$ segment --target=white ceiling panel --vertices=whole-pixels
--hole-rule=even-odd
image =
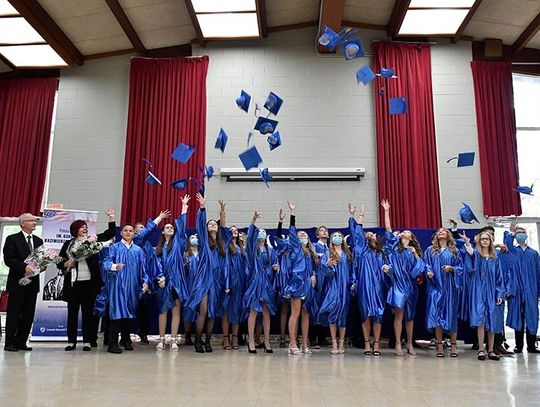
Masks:
[[[56,21],[60,19],[67,18],[90,15],[91,14],[97,14],[109,11],[109,8],[107,4],[104,0],[39,0],[39,2],[51,17]]]
[[[319,0],[272,0],[270,1],[266,1],[267,23],[269,27],[273,27],[285,25],[301,23],[314,21],[318,21],[319,17]]]
[[[386,25],[388,22],[394,6],[395,0],[346,0],[344,11],[344,20],[349,21],[373,24],[382,25]]]
[[[535,37],[533,37],[529,44],[526,46],[532,48],[536,48],[540,49],[540,32],[538,32]]]

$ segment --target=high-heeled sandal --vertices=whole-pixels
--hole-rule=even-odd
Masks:
[[[339,340],[338,351],[339,354],[343,354],[345,353],[344,346],[344,338],[340,338]]]
[[[369,341],[365,341],[365,344],[369,344],[369,349],[371,350],[366,350],[364,351],[364,355],[370,356],[372,355],[371,346],[371,342]]]
[[[294,355],[298,355],[302,353],[300,349],[297,347],[289,347],[288,352],[289,354]]]
[[[232,349],[235,350],[239,350],[238,342],[238,340],[236,345],[232,345]],[[233,341],[234,343],[234,338],[237,338],[237,335],[232,335]]]
[[[249,344],[249,342],[247,343],[248,353],[252,354],[256,354],[257,352],[256,348],[254,348],[252,349]]]
[[[279,342],[279,347],[281,348],[285,348],[286,346],[286,341],[285,337],[281,336]]]
[[[459,356],[457,352],[457,343],[455,342],[451,342],[451,347],[456,347],[456,352],[452,351],[451,352],[449,356],[452,358],[457,358]]]
[[[381,356],[381,352],[378,350],[373,350],[372,353],[373,356],[377,356],[375,357]],[[376,343],[378,344],[379,343],[378,339],[377,341],[374,341],[374,345]]]
[[[444,347],[442,352],[437,351],[436,356],[438,358],[444,358],[445,356],[444,351]],[[437,348],[440,346],[442,347],[443,346],[443,342],[441,341],[440,343],[438,340],[436,344]]]
[[[230,339],[229,335],[224,335],[222,344],[223,350],[231,350],[232,348],[230,344]],[[225,343],[225,339],[227,339],[228,344],[226,346]]]
[[[271,348],[267,348],[265,344],[263,342],[263,349],[265,353],[273,354],[274,353],[272,349]]]
[[[499,361],[500,359],[501,358],[492,351],[490,351],[489,353],[488,351],[488,356],[489,360]]]
[[[337,345],[337,341],[336,339],[332,339],[332,349],[330,353],[333,355],[337,355],[339,354],[339,350]],[[334,347],[334,343],[335,345],[335,350]]]
[[[411,355],[412,356],[416,356],[417,354],[414,350],[414,345],[411,343],[407,343],[407,353]],[[410,345],[410,349],[409,347]]]

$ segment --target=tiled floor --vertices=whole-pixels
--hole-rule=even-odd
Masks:
[[[285,349],[276,349],[273,355],[262,354],[249,355],[244,348],[239,351],[222,351],[216,343],[214,354],[194,354],[192,347],[181,347],[177,354],[167,350],[158,354],[152,345],[135,344],[135,352],[112,355],[99,348],[90,352],[64,352],[64,344],[33,343],[34,351],[13,353],[0,351],[0,406],[144,406],[148,405],[233,406],[444,406],[540,406],[540,356],[523,354],[497,362],[476,360],[476,352],[462,350],[459,359],[436,359],[433,351],[420,350],[417,356],[394,357],[390,349],[383,349],[383,357],[365,357],[359,349],[349,349],[345,355],[331,356],[327,349],[315,351],[312,356],[288,356]]]

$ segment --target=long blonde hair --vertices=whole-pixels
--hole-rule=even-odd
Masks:
[[[447,246],[448,248],[454,256],[457,254],[457,249],[456,245],[455,240],[449,230],[445,228],[439,228],[435,233],[432,238],[432,245],[431,252],[434,253],[440,253],[441,249],[437,235],[438,235],[439,231],[444,230],[446,231],[447,237]]]
[[[341,258],[338,254],[336,250],[336,246],[334,245],[332,241],[332,237],[337,234],[341,235],[343,239],[341,246],[343,251],[346,255],[349,263],[352,263],[352,254],[349,248],[346,243],[343,235],[339,232],[334,232],[330,237],[329,252],[330,250],[330,259],[336,261],[338,264],[341,260]]]
[[[488,257],[489,259],[493,259],[497,257],[497,253],[496,253],[494,245],[493,237],[489,232],[485,231],[484,231],[475,236],[475,241],[477,249],[477,251],[482,255],[481,251],[480,240],[483,235],[485,235],[489,238]]]

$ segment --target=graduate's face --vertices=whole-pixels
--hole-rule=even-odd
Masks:
[[[318,228],[317,233],[317,238],[322,239],[327,239],[329,235],[328,230],[326,227],[322,226]]]
[[[400,236],[401,239],[411,240],[412,236],[412,232],[409,230],[405,230],[401,232],[399,236]]]
[[[216,221],[214,220],[210,220],[207,225],[207,228],[208,232],[217,232],[218,230],[218,225]]]
[[[163,229],[162,233],[167,237],[174,235],[174,228],[172,224],[166,224]]]
[[[145,226],[145,225],[141,223],[137,223],[135,226],[135,233],[139,233],[140,231],[144,230]]]
[[[133,226],[129,225],[127,225],[123,227],[121,233],[122,239],[129,243],[130,242],[132,241],[135,233]]]
[[[439,228],[437,232],[437,239],[441,239],[448,240],[449,236],[448,230],[444,228]]]
[[[490,234],[486,232],[482,232],[478,237],[478,241],[481,247],[484,248],[489,248],[491,244],[492,240],[492,238]]]
[[[239,232],[237,228],[234,226],[233,225],[230,229],[231,235],[232,233],[233,238],[237,238],[239,236]]]
[[[376,242],[376,235],[372,232],[366,232],[365,235],[366,239],[370,241],[371,241],[375,240]]]

